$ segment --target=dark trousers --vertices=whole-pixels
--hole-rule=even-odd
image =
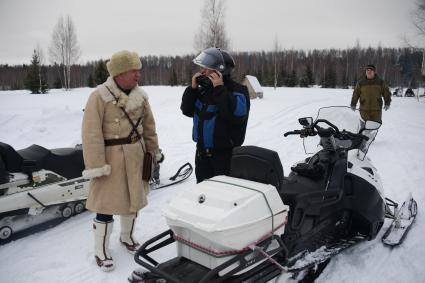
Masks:
[[[97,213],[96,216],[96,220],[100,222],[109,222],[113,220],[113,216],[111,215],[109,215]]]
[[[214,151],[209,153],[198,149],[196,152],[195,161],[195,171],[197,183],[201,182],[206,179],[211,178],[215,176],[222,175],[228,175],[230,170],[230,166],[232,154],[232,150]]]

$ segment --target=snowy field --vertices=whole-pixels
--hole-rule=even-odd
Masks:
[[[316,282],[338,283],[347,282],[365,283],[374,282],[425,282],[425,246],[423,242],[425,231],[425,220],[423,216],[423,206],[425,199],[425,101],[419,101],[415,98],[395,97],[389,111],[383,113],[383,125],[368,154],[380,172],[387,197],[400,201],[404,200],[410,190],[418,203],[419,212],[414,225],[402,246],[391,249],[383,246],[380,239],[389,222],[385,223],[384,228],[375,240],[363,243],[346,251],[334,258]],[[90,282],[114,283],[123,282],[138,265],[119,243],[118,232],[119,223],[116,221],[110,247],[117,267],[112,273],[104,273],[97,268],[93,258],[92,212],[85,212],[51,229],[0,246],[0,283],[17,283],[40,282],[46,283],[69,282],[75,283]],[[65,92],[55,89],[44,95],[32,95],[25,91],[0,91],[0,141],[10,144],[16,149],[21,149],[35,143],[48,148],[63,147],[72,147],[81,142],[82,110],[92,89],[83,88]],[[291,164],[305,157],[301,139],[293,136],[284,139],[283,132],[300,128],[296,118],[304,116],[314,116],[319,107],[335,105],[349,105],[352,90],[284,88],[265,88],[264,98],[251,101],[252,105],[245,144],[265,147],[278,152],[286,175],[289,171]],[[179,107],[183,87],[146,87],[156,119],[160,144],[166,157],[160,173],[165,176],[172,174],[179,166],[188,161],[193,164],[195,146],[191,139],[191,120],[180,113]],[[185,186],[196,182],[193,175],[189,180],[180,185],[153,192],[149,195],[149,205],[142,210],[135,233],[141,243],[167,229],[160,209]],[[159,258],[165,259],[173,256],[174,251],[171,247],[158,254]],[[274,282],[286,282],[283,275]]]

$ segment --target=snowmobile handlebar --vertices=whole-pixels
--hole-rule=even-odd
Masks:
[[[337,126],[327,120],[323,119],[318,119],[312,124],[300,130],[295,130],[284,133],[284,137],[287,137],[289,135],[300,135],[300,137],[316,136],[317,135],[324,138],[332,136],[338,138],[347,140],[348,139],[357,139],[359,138],[367,141],[369,138],[362,134],[357,134],[344,130],[341,132]],[[324,123],[330,126],[329,128],[322,127],[317,124]]]
[[[289,135],[300,135],[300,137],[314,136],[318,135],[321,137],[328,137],[332,135],[339,134],[339,130],[335,125],[328,121],[323,119],[319,119],[309,126],[305,127],[301,130],[295,130],[284,133],[284,137],[286,137]],[[329,128],[324,128],[317,125],[321,122],[324,123],[330,126]]]

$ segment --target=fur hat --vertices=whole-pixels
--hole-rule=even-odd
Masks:
[[[371,64],[368,64],[365,69],[370,69],[374,71],[376,71],[376,69],[375,65]]]
[[[125,72],[136,69],[141,69],[142,65],[139,57],[137,53],[135,52],[131,52],[126,50],[122,50],[113,54],[110,60],[107,64],[107,69],[110,75],[113,77]]]

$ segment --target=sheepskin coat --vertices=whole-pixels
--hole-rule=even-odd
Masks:
[[[148,100],[148,95],[137,85],[128,95],[121,91],[111,76],[110,76],[105,83],[99,86],[89,97],[84,113],[82,129],[82,138],[85,167],[83,177],[91,179],[89,193],[86,205],[87,209],[97,213],[115,215],[134,214],[147,204],[147,196],[149,192],[149,184],[142,179],[144,149],[151,152],[155,155],[159,152],[154,118]],[[109,146],[105,146],[104,140],[127,138],[132,130],[132,126],[120,107],[124,107],[135,125],[140,116],[142,119],[137,130],[144,139],[135,143]],[[118,103],[111,93],[118,98]]]

